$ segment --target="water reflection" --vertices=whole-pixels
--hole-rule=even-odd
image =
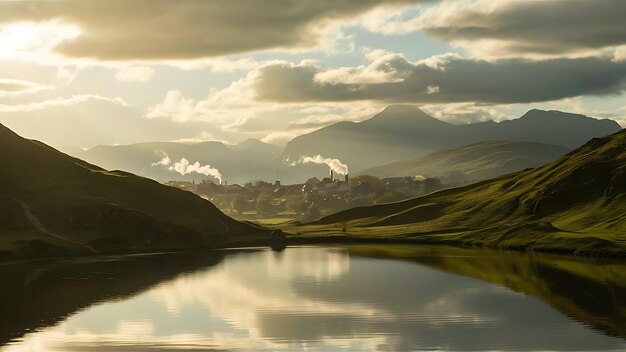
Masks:
[[[584,268],[586,274],[595,275],[596,264],[573,260],[560,259],[556,270],[571,273],[570,281],[552,282],[558,274],[537,268],[539,258],[545,263],[554,263],[555,259],[547,256],[522,260],[517,256],[462,250],[450,250],[403,246],[353,246],[348,248],[289,248],[281,252],[266,250],[239,252],[222,251],[214,256],[204,269],[194,271],[199,265],[187,265],[186,273],[164,282],[131,297],[126,294],[94,305],[70,317],[57,325],[30,334],[4,347],[3,351],[158,351],[185,350],[367,350],[617,350],[626,348],[625,340],[608,334],[620,335],[617,330],[605,329],[624,322],[626,307],[623,296],[614,296],[625,291],[624,281],[608,280],[620,276],[605,274],[603,279],[588,283],[572,273]],[[581,292],[613,298],[608,302],[598,303],[599,308],[578,303]],[[577,308],[568,310],[550,301],[554,295],[558,302],[568,302]],[[522,290],[503,280],[535,287],[537,291]],[[580,286],[568,296],[569,284]],[[616,263],[612,270],[624,269],[624,265]],[[558,295],[548,294],[554,290],[557,285]],[[604,326],[594,323],[604,318]],[[388,257],[407,259],[391,261]]]

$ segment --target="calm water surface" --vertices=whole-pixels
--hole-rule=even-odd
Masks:
[[[264,249],[230,250],[207,254],[112,258],[108,260],[0,265],[0,276],[7,285],[0,289],[2,321],[0,328],[1,351],[179,351],[236,350],[369,351],[382,350],[626,350],[626,263],[622,262],[418,246],[377,246],[362,245],[347,247],[294,247],[278,252]]]

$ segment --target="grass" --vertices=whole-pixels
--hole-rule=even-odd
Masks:
[[[25,218],[21,211],[19,202],[7,200],[12,198],[28,204],[36,216],[52,231],[104,253],[115,252],[139,252],[202,247],[215,247],[269,242],[270,231],[233,220],[222,213],[211,203],[189,192],[162,185],[155,181],[120,171],[109,171],[68,156],[44,144],[24,139],[0,125],[0,208],[11,216],[0,221],[0,253],[6,255],[44,256],[85,251],[68,242],[58,241],[33,227]]]
[[[554,160],[568,152],[567,148],[558,146],[531,142],[503,141],[487,141],[464,146],[457,148],[438,151],[416,159],[396,162],[358,172],[357,174],[385,177],[414,175],[431,176],[447,176],[456,174],[469,180],[483,180],[532,167],[537,167]]]
[[[626,131],[595,140],[549,164],[466,186],[442,191],[400,202],[352,209],[331,215],[316,222],[302,225],[290,224],[284,227],[285,231],[295,234],[291,239],[312,241],[333,238],[337,240],[394,241],[444,244],[555,252],[579,255],[626,257],[626,191]]]

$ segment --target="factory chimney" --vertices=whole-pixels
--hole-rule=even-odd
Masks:
[[[330,169],[330,179],[331,183],[333,181],[334,173],[332,169]]]
[[[349,176],[347,173],[345,176],[345,183],[347,184],[349,181]]]

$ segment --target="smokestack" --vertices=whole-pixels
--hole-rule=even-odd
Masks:
[[[349,175],[347,173],[345,176],[345,183],[348,183],[349,179]]]
[[[330,180],[333,181],[334,173],[332,169],[330,169]]]

